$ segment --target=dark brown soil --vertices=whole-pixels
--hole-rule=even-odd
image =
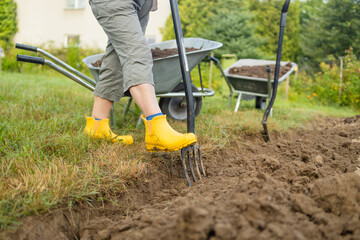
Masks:
[[[91,64],[93,67],[101,67],[102,61],[103,60],[97,60],[96,62]]]
[[[79,206],[74,209],[58,209],[45,214],[24,219],[20,228],[0,234],[0,239],[153,239],[287,239],[360,239],[360,116],[344,119],[318,119],[303,129],[275,133],[271,134],[272,142],[265,143],[260,134],[234,136],[228,145],[220,149],[216,149],[205,139],[200,139],[205,164],[208,176],[191,188],[187,187],[176,154],[158,153],[151,155],[154,160],[155,169],[149,170],[146,179],[142,179],[130,186],[121,198],[123,206],[113,206],[106,204],[95,209]]]
[[[156,49],[151,49],[152,54],[152,58],[154,59],[163,58],[174,55],[178,54],[178,52],[177,48],[168,49],[164,49],[162,50],[159,48],[154,48]],[[95,67],[101,67],[102,61],[103,60],[99,60],[94,63],[91,64]],[[186,48],[186,52],[190,52],[199,50],[201,49],[195,48]]]
[[[268,77],[266,69],[267,65],[262,65],[258,66],[250,66],[234,67],[230,69],[229,68],[229,73],[237,75],[246,76],[258,78],[262,78],[267,79]],[[279,78],[280,78],[284,75],[290,70],[292,66],[290,62],[285,65],[286,66],[281,66],[280,69],[279,74]],[[273,64],[274,65],[269,65],[271,69],[271,79],[274,79],[275,65]]]
[[[178,54],[178,49],[176,48],[168,49],[164,49],[162,50],[158,48],[156,48],[151,50],[153,58],[154,59],[163,58],[174,55]],[[191,47],[193,48],[186,48],[186,52],[190,52],[200,50],[200,49]]]

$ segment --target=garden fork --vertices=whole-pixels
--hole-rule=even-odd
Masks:
[[[272,108],[276,98],[278,85],[279,77],[280,65],[282,50],[282,46],[283,42],[284,32],[286,24],[286,19],[288,10],[291,0],[285,0],[281,13],[280,26],[278,45],[277,51],[276,62],[274,79],[274,83],[270,101],[269,102],[264,114],[262,122],[264,130],[263,133],[264,140],[267,142],[270,141],[270,137],[267,126],[267,120]],[[268,90],[271,91],[271,89]]]
[[[194,104],[194,100],[191,85],[191,80],[187,57],[186,54],[179,12],[177,0],[170,0],[170,4],[176,39],[179,56],[180,64],[181,71],[185,88],[185,92],[187,105],[187,131],[190,132],[195,133],[195,121]],[[189,186],[192,186],[189,176],[188,170],[188,166],[195,183],[197,179],[195,175],[194,166],[195,168],[199,179],[202,179],[201,175],[207,176],[206,175],[205,171],[201,157],[201,153],[200,144],[189,146],[181,149],[181,160],[184,170],[186,178],[188,182]]]

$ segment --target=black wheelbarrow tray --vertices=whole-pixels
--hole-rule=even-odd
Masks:
[[[253,96],[255,96],[257,101],[257,105],[264,110],[266,102],[266,98],[270,96],[274,81],[272,78],[270,85],[269,79],[238,75],[229,73],[230,69],[235,67],[250,66],[260,66],[264,65],[264,69],[268,65],[275,65],[275,60],[246,59],[241,59],[224,70],[224,77],[227,82],[231,92],[238,93],[237,103],[234,110],[236,112],[239,107],[242,95],[243,94]],[[291,65],[291,69],[287,72],[279,79],[279,83],[285,80],[296,68],[297,64],[290,62]],[[289,63],[285,61],[281,61],[279,65],[284,66]]]
[[[178,54],[153,60],[153,71],[156,96],[161,98],[159,104],[164,113],[175,119],[180,120],[186,119],[186,105],[184,88],[182,82],[182,77]],[[54,63],[44,58],[34,57],[23,55],[18,55],[16,60],[20,61],[47,65],[55,70],[71,79],[90,90],[94,91],[96,83],[99,79],[99,73],[100,67],[94,67],[93,64],[102,59],[104,53],[94,55],[84,58],[83,61],[89,68],[95,80],[91,79],[57,58],[44,50],[36,47],[20,44],[16,44],[16,48],[40,53],[55,62]],[[221,47],[222,43],[199,38],[184,38],[185,48],[196,48],[197,50],[187,53],[190,71],[202,62],[204,57],[213,50]],[[196,113],[200,113],[202,97],[209,97],[215,94],[214,90],[192,86],[195,103]],[[150,45],[151,49],[159,48],[166,49],[177,48],[176,40],[171,40]],[[131,103],[130,97],[124,113],[126,113]]]

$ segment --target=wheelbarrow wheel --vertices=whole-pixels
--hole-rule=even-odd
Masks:
[[[167,98],[160,98],[159,105],[163,113],[167,115],[167,116],[176,120],[186,120],[187,118],[187,110],[186,101],[185,97],[171,97]],[[195,116],[197,116],[200,112],[202,105],[202,98],[200,97],[195,97],[194,100]],[[172,92],[184,92],[184,85],[185,84],[181,83],[175,87]],[[198,88],[194,85],[192,83],[192,91],[195,92],[199,92]]]
[[[266,106],[266,99],[267,101],[266,97],[262,97],[256,96],[255,107],[257,109],[265,110]]]

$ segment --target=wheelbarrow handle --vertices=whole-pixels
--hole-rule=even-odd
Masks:
[[[219,63],[219,60],[216,58],[210,55],[209,54],[208,59],[211,61],[215,61],[213,62]]]
[[[15,47],[19,49],[21,49],[29,51],[37,52],[38,48],[39,47],[36,47],[28,45],[17,43],[16,43]]]
[[[44,65],[45,63],[45,59],[43,58],[30,56],[17,54],[17,61],[27,62],[31,63],[40,64]]]
[[[91,85],[79,77],[68,71],[64,69],[52,62],[43,58],[30,56],[17,54],[17,61],[27,62],[32,63],[46,65],[60,73],[65,76],[69,78],[86,88],[92,91],[96,90],[95,89],[95,85]]]
[[[233,90],[231,84],[226,75],[224,72],[224,71],[220,62],[218,59],[210,55],[209,57],[208,55],[208,59],[211,61],[214,61],[216,63],[220,70],[222,75],[224,78],[229,88],[230,93],[229,96],[229,106],[231,109],[231,101],[233,94]]]
[[[88,77],[74,68],[62,61],[46,51],[40,48],[28,45],[16,43],[15,47],[19,49],[27,50],[30,51],[37,52],[52,60],[59,65],[68,70],[74,74],[82,79],[83,79],[89,83],[93,86],[97,85],[96,84],[96,82],[92,79]]]

